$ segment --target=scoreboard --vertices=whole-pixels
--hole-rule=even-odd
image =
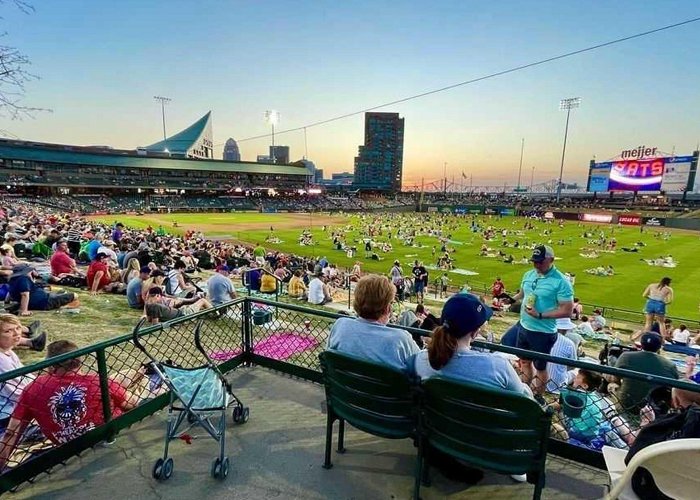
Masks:
[[[588,186],[588,192],[630,191],[637,192],[656,192],[663,191],[668,193],[692,190],[694,186],[690,184],[691,180],[691,173],[697,161],[697,156],[671,156],[642,159],[623,159],[597,163],[591,162],[589,171]]]

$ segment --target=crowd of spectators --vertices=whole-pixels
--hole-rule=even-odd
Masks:
[[[243,284],[254,293],[276,294],[284,287],[291,296],[320,306],[333,300],[335,288],[345,286],[346,276],[325,258],[314,259],[227,242],[207,240],[200,232],[188,231],[182,237],[170,235],[162,228],[130,229],[119,223],[107,225],[77,217],[57,216],[54,209],[15,198],[0,210],[3,258],[0,279],[8,282],[9,310],[19,316],[32,315],[31,311],[80,307],[75,294],[46,291],[41,283],[57,283],[71,287],[84,287],[92,294],[108,293],[123,294],[129,305],[153,323],[170,320],[221,305],[237,296],[230,276],[240,274]],[[488,324],[493,312],[484,299],[465,291],[448,299],[439,315],[432,315],[422,303],[412,310],[396,309],[399,286],[384,276],[370,275],[361,277],[358,270],[353,306],[357,316],[338,319],[330,331],[328,348],[387,365],[425,379],[435,376],[470,381],[523,395],[560,411],[570,393],[582,400],[582,412],[577,416],[561,413],[554,430],[561,438],[596,450],[605,444],[629,449],[643,433],[644,424],[663,415],[646,404],[656,385],[632,378],[604,378],[592,372],[540,360],[517,359],[473,347],[472,341],[494,339]],[[4,465],[17,444],[37,431],[57,445],[101,424],[98,380],[80,372],[79,359],[59,364],[36,380],[7,383],[0,390],[0,423],[7,429],[0,443],[0,465]],[[519,306],[520,320],[502,343],[567,359],[578,359],[589,328],[594,334],[605,328],[605,319],[596,311],[590,321],[575,304],[571,282],[553,267],[553,249],[540,245],[533,250],[533,269],[525,274],[519,292],[510,296],[500,279],[493,286],[493,299],[506,297]],[[43,349],[46,339],[35,324],[25,329],[13,314],[0,315],[0,373],[22,366],[13,350],[20,347]],[[676,366],[658,354],[664,339],[650,330],[640,337],[640,349],[621,354],[616,362],[618,367],[669,378],[679,378]],[[79,415],[46,413],[48,399],[78,386],[85,406]],[[134,407],[133,386],[144,378],[135,373],[127,384],[109,384],[113,415]],[[700,401],[696,393],[675,390],[666,395],[667,407],[675,406],[686,412]],[[48,355],[59,355],[77,349],[73,343],[62,341],[49,344]],[[391,322],[422,329],[424,336],[386,325]],[[206,282],[195,279],[201,269],[215,271]],[[33,257],[39,262],[34,265],[22,260]],[[29,427],[34,420],[39,429]]]

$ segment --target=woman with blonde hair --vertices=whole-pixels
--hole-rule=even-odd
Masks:
[[[343,317],[338,319],[331,328],[327,348],[345,353],[370,361],[384,364],[402,370],[406,370],[410,358],[420,350],[407,331],[386,326],[389,321],[396,292],[395,287],[387,277],[374,274],[369,274],[360,279],[355,290],[353,306],[358,318]]]
[[[126,268],[122,272],[121,282],[128,285],[131,279],[139,276],[140,270],[140,265],[138,259],[134,258],[129,260]]]

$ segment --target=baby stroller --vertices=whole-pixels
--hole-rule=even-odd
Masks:
[[[234,423],[242,424],[248,421],[249,409],[233,394],[231,386],[203,348],[200,338],[200,331],[203,320],[197,322],[194,334],[194,342],[197,349],[204,357],[205,361],[203,365],[192,368],[184,368],[176,365],[170,360],[161,361],[154,358],[140,341],[139,331],[146,319],[142,319],[133,330],[133,344],[150,359],[149,367],[157,378],[165,384],[170,391],[167,424],[163,457],[158,459],[154,465],[151,475],[158,480],[168,480],[173,473],[173,459],[168,457],[169,441],[183,437],[192,426],[199,425],[214,439],[219,443],[219,456],[212,462],[211,475],[217,479],[225,479],[229,471],[229,459],[225,454],[226,411],[229,405],[233,405],[232,418]],[[188,424],[183,430],[179,430],[185,419]],[[218,415],[218,423],[211,422]]]

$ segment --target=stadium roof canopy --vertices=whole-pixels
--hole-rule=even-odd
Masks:
[[[114,167],[203,171],[216,172],[228,172],[250,174],[292,175],[307,176],[307,168],[288,165],[274,164],[261,164],[253,162],[233,162],[217,160],[208,160],[184,158],[171,158],[163,156],[150,156],[137,154],[133,151],[113,150],[64,145],[7,140],[0,140],[0,159],[42,162],[49,164],[61,164],[104,167]]]
[[[190,152],[195,148],[202,137],[211,134],[211,110],[204,116],[188,127],[180,132],[162,141],[144,147],[143,149],[153,152],[162,152],[167,151],[174,156],[186,157],[191,156]]]

